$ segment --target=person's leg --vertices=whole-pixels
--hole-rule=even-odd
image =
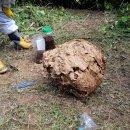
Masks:
[[[18,26],[14,23],[16,22],[4,14],[0,6],[0,32],[4,34],[9,36],[10,40],[14,42],[14,46],[17,50],[18,49],[20,48],[18,47],[28,49],[31,45],[31,44],[24,41],[24,40],[20,35],[17,30],[18,30]],[[0,74],[6,72],[8,69],[0,60]]]
[[[24,40],[20,35],[18,32],[19,31],[16,31],[10,34],[8,34],[8,35],[10,39],[10,40],[14,42],[14,45],[15,49],[22,49],[20,48],[26,49],[30,48],[31,44],[24,41]]]
[[[4,13],[3,14],[3,10],[1,8],[0,10],[0,32],[2,32],[4,34],[9,36],[10,40],[14,42],[14,46],[15,48],[19,48],[28,49],[31,45],[31,44],[24,41],[24,40],[20,35],[17,30],[18,30],[18,26],[16,25],[14,20],[10,18]]]

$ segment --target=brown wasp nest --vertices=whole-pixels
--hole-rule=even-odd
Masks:
[[[73,40],[65,43],[61,45],[58,45],[55,49],[47,51],[43,54],[43,65],[46,70],[51,78],[52,78],[57,82],[59,83],[61,88],[68,90],[74,94],[74,95],[79,97],[84,96],[86,96],[95,90],[101,83],[104,75],[105,65],[104,58],[101,52],[96,46],[89,42],[81,39],[77,39],[79,40]]]

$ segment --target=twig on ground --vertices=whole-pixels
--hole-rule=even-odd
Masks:
[[[31,25],[25,30],[29,30],[35,23],[36,22],[32,22]]]

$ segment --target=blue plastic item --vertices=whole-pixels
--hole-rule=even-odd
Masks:
[[[35,80],[31,80],[31,81],[21,83],[16,86],[16,88],[24,88],[29,86],[35,83]]]

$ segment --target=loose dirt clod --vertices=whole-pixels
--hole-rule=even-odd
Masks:
[[[58,46],[54,49],[46,52],[43,54],[43,59],[44,57],[43,64],[44,68],[46,69],[50,77],[54,79],[57,82],[61,84],[60,87],[64,89],[66,89],[73,93],[74,95],[79,97],[86,96],[95,90],[97,86],[99,86],[104,76],[105,64],[103,56],[101,52],[96,46],[89,42],[81,39],[77,39],[79,40],[74,40],[70,41]]]

